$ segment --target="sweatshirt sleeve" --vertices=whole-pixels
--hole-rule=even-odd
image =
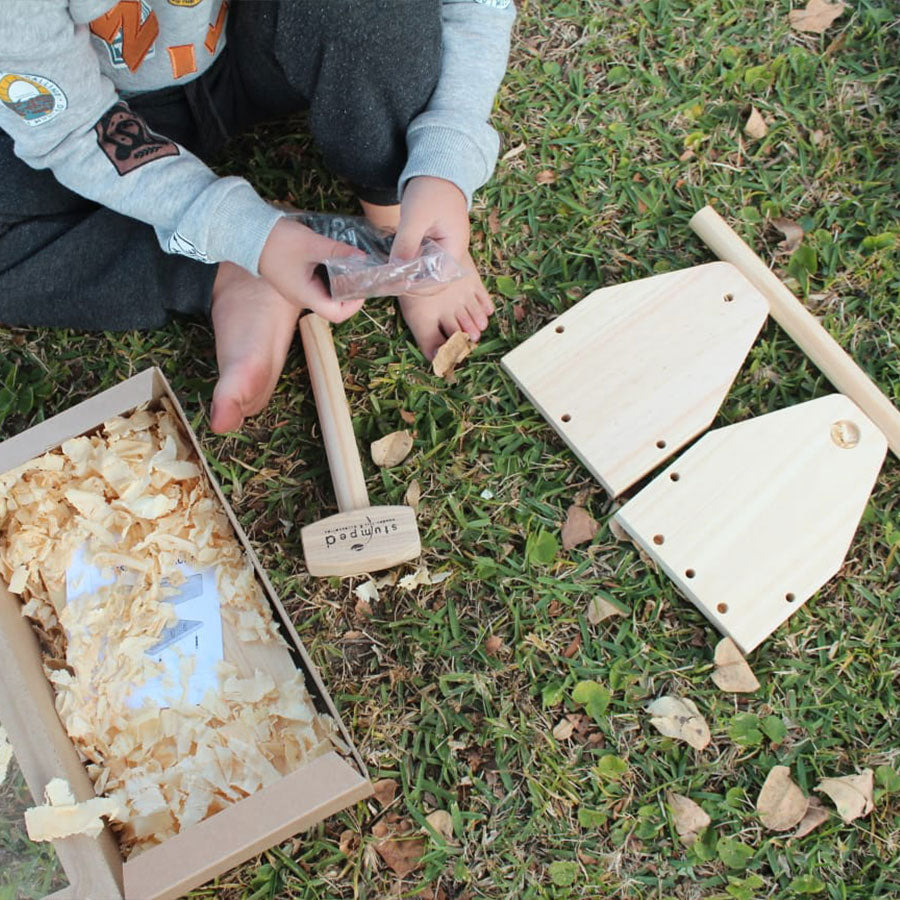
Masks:
[[[505,73],[509,53],[511,28],[516,15],[512,0],[442,0],[443,51],[439,80],[425,111],[412,120],[407,131],[408,161],[401,175],[399,185],[400,193],[411,178],[422,175],[441,177],[458,185],[470,205],[473,192],[488,180],[494,169],[499,152],[499,137],[489,123],[494,98]]]
[[[154,227],[163,250],[210,262],[233,261],[257,275],[259,258],[265,240],[281,213],[263,201],[243,178],[216,176],[205,164],[179,144],[153,132],[118,96],[113,83],[101,73],[87,26],[74,24],[64,0],[0,0],[0,126],[13,138],[15,154],[33,169],[49,169],[61,184],[80,195]]]

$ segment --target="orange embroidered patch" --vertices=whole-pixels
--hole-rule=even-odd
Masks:
[[[193,44],[169,46],[167,50],[170,57],[171,66],[174,79],[178,79],[186,75],[191,74],[197,71],[197,67],[194,48]]]

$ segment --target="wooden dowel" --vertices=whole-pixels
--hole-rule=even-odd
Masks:
[[[363,509],[369,506],[365,480],[340,369],[334,346],[329,322],[311,312],[300,319],[300,331],[309,373],[338,507],[341,512]]]
[[[836,388],[856,403],[884,434],[893,453],[900,458],[900,411],[797,298],[711,206],[705,206],[690,219],[690,226],[719,258],[736,266],[769,301],[771,315]]]

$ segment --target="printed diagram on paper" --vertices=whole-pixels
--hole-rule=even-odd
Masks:
[[[185,659],[192,659],[193,666],[188,680],[187,701],[192,704],[200,703],[206,690],[218,688],[217,663],[223,659],[223,642],[219,600],[214,567],[199,571],[184,563],[178,563],[177,568],[184,579],[178,587],[179,592],[166,600],[176,608],[177,620],[160,634],[159,640],[145,652],[164,667],[164,673],[134,688],[129,697],[129,706],[136,708],[142,706],[147,698],[161,708],[182,701],[182,669]],[[86,547],[81,547],[74,555],[67,572],[67,602],[71,603],[79,597],[97,592],[100,588],[114,583],[115,578],[129,578],[129,573],[119,570],[112,577],[86,559]]]

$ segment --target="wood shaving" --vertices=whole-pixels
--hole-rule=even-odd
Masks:
[[[1,724],[0,726],[0,787],[4,783],[8,774],[10,764],[12,760],[12,747],[8,742],[7,733]]]
[[[250,661],[287,650],[257,578],[178,418],[164,398],[161,409],[140,408],[0,476],[0,579],[14,587],[41,641],[45,673],[55,691],[57,711],[101,798],[90,809],[110,816],[124,857],[156,844],[270,784],[319,755],[335,748],[346,751],[330,718],[315,711],[301,672],[277,680]],[[161,709],[148,699],[137,709],[127,703],[131,692],[161,674],[161,666],[145,652],[177,617],[169,598],[176,594],[181,563],[199,570],[215,567],[226,655],[217,668],[219,690],[209,689],[199,704],[175,703]],[[75,553],[81,551],[110,583],[67,604],[67,571]],[[33,813],[36,833],[46,834],[63,827],[93,828],[77,803],[78,811]],[[181,673],[184,699],[192,661],[185,658]]]
[[[64,779],[54,778],[45,787],[46,805],[33,807],[26,810],[24,815],[27,834],[32,841],[39,842],[51,841],[76,835],[99,836],[105,826],[102,817],[116,817],[119,812],[118,804],[111,799],[96,797],[78,804],[68,783]]]
[[[456,380],[455,373],[456,366],[471,354],[474,345],[466,333],[462,331],[457,331],[438,349],[432,363],[432,367],[434,374],[443,379],[449,384],[453,384]]]

